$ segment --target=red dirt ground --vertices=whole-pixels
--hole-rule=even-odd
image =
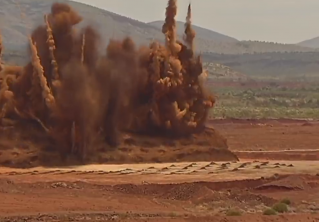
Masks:
[[[78,176],[76,181],[67,182],[68,176],[59,176],[60,180],[56,177],[51,175],[28,175],[14,176],[2,175],[0,182],[1,192],[0,213],[1,221],[13,221],[19,219],[25,221],[84,221],[105,221],[109,220],[124,221],[214,221],[218,222],[231,221],[290,221],[294,222],[301,221],[319,221],[319,215],[316,214],[319,210],[316,204],[319,203],[319,177],[314,176],[274,177],[267,179],[235,181],[231,182],[200,182],[169,184],[137,184],[131,176],[116,183],[110,183],[104,182],[94,183],[92,179],[85,179],[87,176]],[[263,211],[287,196],[291,199],[290,213],[276,216],[262,216]],[[305,185],[299,189],[294,186],[290,189],[282,189],[282,187],[288,187],[291,182],[297,179]],[[229,209],[242,212],[241,216],[236,217],[226,216]],[[272,184],[281,184],[277,188]],[[267,189],[267,184],[274,186]],[[186,181],[188,176],[182,176]],[[291,213],[299,213],[297,215]]]
[[[295,120],[288,120],[283,119],[279,120],[214,120],[209,122],[218,131],[227,138],[229,148],[233,151],[264,151],[301,150],[319,150],[319,142],[317,132],[319,132],[319,121]]]
[[[279,160],[319,160],[319,142],[317,134],[319,131],[319,121],[309,120],[295,120],[285,119],[269,120],[265,119],[257,120],[247,120],[230,119],[226,120],[213,120],[208,122],[223,135],[227,138],[227,142],[230,150],[236,154],[241,159],[256,159]]]
[[[181,174],[173,173],[166,175],[152,173],[148,174],[134,175],[115,174],[96,171],[81,172],[71,167],[68,172],[56,171],[30,170],[26,172],[14,173],[0,168],[0,221],[152,221],[170,221],[179,222],[183,221],[242,222],[297,222],[319,221],[319,180],[317,168],[309,175],[280,175],[286,168],[297,174],[297,164],[289,168],[288,164],[275,168],[273,163],[265,162],[255,162],[260,168],[250,165],[249,173],[237,168],[238,172],[234,171],[233,167],[224,170],[219,167],[240,163],[229,163],[225,164],[213,162],[200,170],[191,170],[187,173]],[[308,154],[315,160],[318,151],[311,151],[319,148],[319,143],[316,132],[319,132],[319,124],[314,121],[268,120],[215,120],[208,123],[213,125],[215,129],[227,138],[229,149],[242,158],[253,159],[276,159],[289,160],[306,159]],[[205,135],[193,140],[178,141],[178,144],[156,148],[150,146],[156,142],[148,143],[147,153],[140,145],[144,140],[129,140],[136,143],[128,149],[122,150],[122,154],[144,157],[151,162],[153,157],[159,154],[157,150],[162,149],[162,160],[170,153],[168,160],[174,160],[176,152],[183,155],[180,161],[191,159],[193,161],[205,159],[216,159],[225,154],[218,149],[211,152],[201,152],[191,158],[187,157],[195,154],[199,146],[204,146],[210,139],[204,141]],[[270,216],[264,216],[263,211],[284,198],[288,198],[292,202],[287,213]],[[33,155],[34,149],[23,146],[10,149],[2,144],[1,155],[13,155],[17,160],[22,157],[21,153]],[[229,211],[241,212],[242,216],[227,216]],[[279,171],[270,177],[260,177],[266,172],[273,173]],[[233,181],[221,181],[224,174]],[[195,163],[183,168],[185,172],[194,166]],[[211,174],[206,169],[210,169],[215,172]],[[281,150],[291,150],[285,153]],[[221,150],[227,150],[226,146]],[[128,160],[122,159],[123,163]]]

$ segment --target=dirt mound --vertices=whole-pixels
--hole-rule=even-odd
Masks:
[[[194,201],[207,195],[208,196],[213,194],[213,191],[208,188],[204,185],[199,183],[183,183],[185,184],[180,184],[173,186],[162,195],[159,197],[161,198],[173,200],[185,201],[190,200],[190,201]]]
[[[206,192],[206,195],[202,195],[199,199],[192,201],[197,205],[202,206],[206,206],[207,208],[218,209],[228,209],[226,208],[237,206],[238,209],[245,210],[259,206],[266,206],[270,207],[278,201],[275,199],[258,194],[251,193],[248,191],[235,189],[233,190],[218,192],[209,192],[211,193]]]
[[[126,194],[135,195],[153,196],[154,197],[164,199],[184,201],[189,200],[195,200],[200,198],[213,192],[213,191],[208,188],[203,184],[199,183],[183,183],[181,184],[165,184],[157,185],[159,184],[136,185],[130,184],[116,185],[113,187],[114,191]]]
[[[296,175],[290,175],[292,176],[288,176],[282,179],[277,180],[269,183],[264,184],[256,188],[258,190],[299,190],[303,190],[311,188],[304,177]]]
[[[256,202],[261,201],[267,206],[277,202],[274,199],[265,197],[261,195],[252,193],[250,191],[268,184],[276,183],[276,181],[270,183],[268,182],[274,180],[270,178],[268,179],[248,180],[244,180],[224,182],[193,182],[189,183],[167,184],[145,184],[141,185],[129,184],[121,184],[113,186],[110,190],[117,192],[132,195],[152,196],[158,198],[183,201],[191,201],[197,204],[207,202],[229,200],[249,202]]]
[[[175,139],[170,139],[166,137],[145,136],[137,134],[126,134],[120,145],[115,149],[109,150],[102,148],[92,155],[84,162],[80,161],[76,158],[70,157],[66,159],[61,158],[60,154],[55,148],[52,142],[50,145],[50,140],[45,144],[42,143],[44,137],[46,136],[44,132],[29,130],[28,134],[24,133],[29,129],[22,129],[22,132],[13,127],[7,127],[5,128],[0,128],[0,165],[8,167],[28,168],[38,166],[56,166],[73,165],[93,163],[111,163],[115,164],[128,163],[150,163],[155,162],[159,163],[172,162],[199,161],[234,161],[238,160],[237,156],[228,150],[227,140],[213,129],[208,128],[202,133],[193,135],[187,138]]]
[[[152,196],[158,198],[170,200],[187,201],[197,202],[201,199],[205,198],[206,199],[208,198],[211,200],[215,198],[209,198],[210,197],[215,196],[214,191],[210,189],[203,183],[198,183],[193,183],[169,184],[164,184],[160,185],[156,184],[140,185],[126,184],[120,185],[116,185],[113,187],[114,191],[127,194],[133,195],[137,195]]]
[[[251,193],[249,189],[239,189],[235,187],[226,189],[211,189],[209,185],[213,186],[215,183],[192,182],[194,183],[165,184],[152,184],[138,185],[128,184],[116,185],[108,189],[108,191],[129,195],[138,196],[146,198],[155,198],[159,200],[181,201],[186,202],[209,209],[209,208],[216,209],[226,209],[232,206],[239,206],[240,210],[244,205],[246,209],[253,208],[257,206],[271,206],[278,201],[277,200],[260,194]],[[240,184],[240,181],[236,182]]]

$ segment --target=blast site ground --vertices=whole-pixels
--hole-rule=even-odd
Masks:
[[[209,149],[189,161],[185,158],[178,162],[164,163],[146,163],[134,164],[123,160],[123,164],[95,165],[87,165],[68,167],[46,167],[20,168],[2,167],[0,178],[0,209],[1,221],[211,221],[215,222],[248,221],[319,221],[319,178],[318,149],[319,143],[316,132],[319,132],[319,125],[317,121],[291,120],[215,120],[208,123],[227,138],[229,147],[241,160],[232,159],[235,157],[216,150],[209,155]],[[166,159],[162,157],[163,162],[176,158],[174,151],[187,145],[182,143],[175,147],[162,145],[158,148],[144,148],[144,154],[150,161],[160,148],[163,156],[171,156]],[[262,212],[284,198],[288,198],[292,202],[287,213],[270,216],[264,216]],[[16,158],[29,158],[27,152],[34,152],[31,147],[23,149],[16,147],[13,152]],[[195,153],[196,146],[203,150],[201,142],[185,148]],[[2,146],[1,155],[2,161],[8,158],[9,152]],[[241,212],[241,216],[226,216],[229,211]],[[129,153],[140,152],[141,147],[131,148]],[[156,149],[151,154],[147,149]],[[217,155],[221,155],[220,162]]]

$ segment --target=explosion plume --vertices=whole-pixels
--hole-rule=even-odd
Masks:
[[[44,25],[37,27],[30,36],[30,48],[31,62],[24,67],[20,67],[11,72],[5,68],[1,73],[1,80],[0,103],[1,113],[0,118],[10,118],[25,124],[31,121],[36,122],[54,142],[59,149],[61,153],[78,155],[81,159],[95,151],[97,141],[104,141],[105,147],[117,147],[121,142],[121,136],[123,132],[176,137],[187,136],[202,131],[210,108],[214,105],[215,101],[214,97],[205,91],[200,77],[203,72],[202,64],[200,56],[195,56],[193,43],[195,34],[191,26],[191,5],[189,5],[185,27],[185,45],[177,39],[175,17],[177,13],[177,0],[169,0],[166,10],[166,18],[162,30],[167,43],[163,46],[156,42],[151,43],[148,47],[136,47],[133,41],[128,37],[122,40],[110,40],[103,56],[98,53],[101,40],[100,36],[96,30],[89,26],[84,28],[79,33],[75,31],[74,26],[82,21],[82,17],[68,5],[63,3],[54,3],[51,8],[51,13],[44,16]]]
[[[194,44],[195,32],[192,28],[191,23],[192,25],[191,17],[192,19],[192,15],[191,4],[189,4],[188,7],[187,15],[186,19],[185,28],[185,34],[184,39],[186,43],[194,52]]]

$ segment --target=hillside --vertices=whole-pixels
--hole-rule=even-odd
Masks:
[[[26,34],[29,34],[37,26],[43,23],[43,15],[49,12],[52,4],[57,1],[53,0],[7,0],[5,1],[0,1],[0,14],[2,21],[1,33],[3,35],[5,47],[11,51],[21,50],[21,47],[27,44]],[[118,38],[123,38],[130,35],[138,45],[148,43],[153,39],[158,40],[162,40],[163,38],[161,31],[147,24],[100,9],[80,3],[63,0],[59,0],[59,2],[65,2],[69,4],[78,11],[81,16],[83,16],[84,20],[80,25],[81,26],[88,24],[92,25],[98,29],[103,38],[105,45],[109,39],[113,37]],[[21,18],[21,10],[23,15]]]
[[[208,78],[215,79],[223,79],[242,80],[247,80],[251,78],[246,75],[241,73],[240,73],[227,66],[221,64],[210,62],[205,62],[204,61],[203,66],[207,72],[208,76]]]
[[[11,54],[13,50],[22,54],[26,52],[26,46],[27,40],[26,35],[30,33],[32,29],[38,25],[43,23],[43,14],[49,12],[50,7],[54,0],[6,0],[0,2],[1,30],[4,39],[5,53]],[[84,22],[80,25],[90,24],[99,29],[104,41],[105,45],[111,37],[122,38],[130,35],[137,45],[144,44],[148,44],[153,40],[163,41],[164,38],[160,28],[152,25],[141,22],[107,11],[83,4],[64,0],[59,0],[59,2],[67,2],[71,5],[84,17]],[[295,51],[304,52],[313,51],[313,49],[301,46],[249,41],[240,42],[230,37],[211,31],[195,27],[199,31],[197,35],[198,39],[196,43],[196,49],[200,52],[211,52],[229,54],[257,53],[264,52],[290,52]],[[183,26],[181,22],[179,26],[181,30]],[[226,41],[220,41],[224,39]]]
[[[301,42],[296,45],[298,45],[304,47],[308,47],[318,49],[319,47],[319,37],[317,37],[307,40]]]
[[[231,43],[238,42],[238,40],[234,38],[224,35],[214,31],[210,30],[194,25],[193,24],[193,28],[195,31],[196,32],[197,44],[199,44],[199,42],[204,40],[207,41],[211,41],[223,43]],[[177,33],[181,36],[185,35],[184,34],[184,22],[178,21],[177,22]],[[163,26],[164,21],[153,21],[155,22],[146,23],[148,24],[155,27],[159,29],[162,29],[162,24]]]
[[[237,72],[245,74],[251,77],[266,78],[286,78],[290,80],[294,78],[305,80],[306,79],[319,79],[319,52],[307,52],[299,53],[301,52],[289,53],[279,53],[271,52],[269,53],[258,53],[254,54],[234,55],[229,55],[213,53],[205,53],[202,55],[204,63],[218,63],[231,68],[232,70],[236,70]]]

